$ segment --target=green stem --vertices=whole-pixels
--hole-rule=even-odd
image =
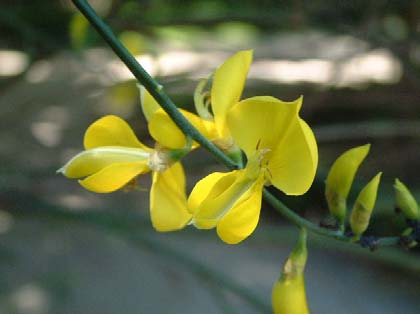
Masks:
[[[341,241],[350,242],[350,238],[344,235],[342,232],[338,231],[329,230],[321,227],[303,218],[290,209],[283,203],[272,194],[265,188],[263,192],[264,199],[276,210],[290,221],[299,227],[303,227],[310,231],[314,233]]]
[[[276,210],[290,221],[296,225],[305,228],[313,233],[326,237],[345,242],[354,243],[360,243],[360,241],[354,241],[353,237],[345,235],[341,230],[330,230],[319,226],[315,224],[310,221],[305,219],[297,214],[289,208],[272,194],[265,188],[263,192],[263,196],[266,201]],[[380,237],[376,238],[374,243],[372,243],[372,248],[388,246],[395,246],[400,244],[400,237],[396,236],[389,236],[387,237]]]
[[[137,61],[115,36],[110,28],[105,24],[88,3],[84,0],[72,0],[75,5],[89,21],[117,55],[125,64],[132,73],[154,98],[173,120],[186,136],[189,136],[213,154],[222,163],[230,169],[236,169],[241,167],[227,156],[211,142],[204,137],[178,110],[176,106],[163,90],[163,87],[148,74]],[[327,237],[346,242],[352,242],[352,237],[346,236],[340,231],[334,231],[323,228],[305,219],[298,215],[265,189],[263,193],[264,199],[269,202],[274,209],[298,226],[307,228],[311,232]],[[399,237],[385,237],[376,239],[377,246],[393,246],[399,244]]]
[[[160,105],[163,109],[172,119],[178,127],[182,130],[184,134],[190,135],[194,140],[207,149],[221,162],[229,167],[229,169],[237,169],[238,165],[229,158],[217,147],[213,143],[209,141],[180,113],[176,106],[163,90],[163,86],[151,77],[137,61],[134,57],[118,39],[112,31],[96,13],[92,7],[84,0],[72,0],[74,4],[103,38],[136,78],[148,91]]]
[[[392,246],[399,245],[400,243],[401,238],[396,236],[388,236],[386,237],[381,237],[377,239],[377,244],[378,248],[380,245],[381,247],[386,246]]]

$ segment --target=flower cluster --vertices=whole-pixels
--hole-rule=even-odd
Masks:
[[[104,193],[112,192],[126,186],[139,175],[151,172],[153,177],[150,193],[150,208],[152,224],[159,231],[179,230],[190,223],[199,229],[217,229],[218,236],[226,243],[234,244],[243,240],[253,232],[258,223],[261,205],[263,187],[271,185],[289,195],[300,195],[306,192],[313,182],[318,162],[317,145],[312,130],[299,115],[303,97],[291,102],[285,102],[269,96],[259,96],[240,100],[252,58],[252,51],[240,51],[225,61],[216,71],[211,79],[200,83],[195,96],[198,115],[184,110],[179,110],[203,135],[230,156],[235,156],[235,160],[242,164],[242,151],[246,157],[246,164],[243,168],[226,173],[218,172],[209,175],[198,182],[187,198],[184,170],[179,160],[187,151],[198,147],[197,143],[189,143],[188,139],[148,92],[142,88],[142,108],[148,122],[149,133],[157,143],[153,149],[141,143],[125,121],[115,116],[106,116],[96,121],[87,129],[84,140],[85,151],[78,154],[58,171],[70,178],[82,178],[79,182],[85,188],[93,192]],[[210,91],[205,91],[205,86],[211,82]]]

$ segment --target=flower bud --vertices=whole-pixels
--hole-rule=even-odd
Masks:
[[[417,220],[420,218],[418,205],[417,202],[410,191],[399,179],[395,179],[394,189],[395,191],[397,206],[404,214],[408,219]]]
[[[332,166],[327,177],[325,194],[330,213],[342,224],[344,223],[347,208],[346,201],[355,176],[356,171],[369,152],[370,144],[364,145],[348,150],[339,157],[337,159]]]
[[[351,213],[350,222],[351,228],[356,237],[359,237],[367,228],[369,224],[370,219],[376,200],[378,187],[380,179],[382,173],[380,172],[365,186],[359,194],[354,205]]]
[[[284,265],[282,273],[279,279],[274,284],[272,292],[272,303],[274,314],[305,314],[309,313],[306,298],[304,279],[304,268],[307,260],[306,237],[306,229],[301,229],[299,240],[298,244],[289,257]]]
[[[211,91],[207,90],[211,81],[211,79],[202,79],[198,84],[195,90],[194,95],[194,101],[195,107],[197,112],[200,117],[206,120],[213,121],[214,119],[212,114],[210,110],[210,92]]]

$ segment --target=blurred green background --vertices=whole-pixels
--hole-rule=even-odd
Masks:
[[[132,76],[68,1],[22,0],[1,0],[0,8],[0,314],[86,313],[269,313],[271,287],[297,238],[297,230],[267,206],[263,206],[261,222],[254,234],[240,245],[230,246],[221,243],[214,231],[198,231],[192,228],[175,233],[159,234],[151,229],[148,213],[148,190],[151,178],[141,178],[136,191],[99,195],[83,190],[77,183],[55,174],[56,170],[82,148],[83,133],[94,120],[105,114],[117,114],[126,119],[144,142],[152,144],[139,104],[139,96]],[[420,197],[420,105],[420,1],[318,1],[291,0],[229,1],[95,0],[90,2],[147,70],[158,79],[179,106],[192,110],[192,94],[199,79],[207,76],[230,55],[241,49],[254,49],[254,59],[243,96],[272,95],[283,100],[292,100],[304,94],[303,118],[313,127],[319,144],[320,164],[317,179],[308,194],[299,198],[280,197],[308,219],[319,221],[327,216],[323,192],[326,172],[335,158],[347,148],[370,142],[372,147],[354,185],[352,198],[377,171],[384,171],[377,204],[369,233],[380,235],[398,234],[404,227],[404,219],[394,213],[393,180],[397,176]],[[306,275],[308,302],[312,313],[420,313],[420,258],[417,250],[385,249],[373,253],[351,246],[310,235]],[[185,159],[189,188],[200,178],[217,169],[224,170],[206,151],[195,151]]]

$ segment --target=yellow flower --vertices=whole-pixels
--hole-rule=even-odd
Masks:
[[[416,200],[410,191],[405,184],[403,184],[400,180],[396,178],[395,180],[394,187],[396,199],[396,203],[398,207],[404,214],[408,219],[415,220],[419,220],[420,216],[419,207]]]
[[[217,232],[220,238],[227,243],[234,244],[240,242],[251,234],[256,227],[259,219],[263,186],[271,184],[288,195],[300,195],[306,192],[312,184],[316,171],[318,159],[317,144],[312,131],[306,123],[298,115],[302,102],[302,97],[293,102],[284,102],[272,97],[253,97],[240,102],[231,109],[227,116],[227,123],[230,132],[236,143],[245,153],[248,161],[245,168],[227,173],[215,173],[211,174],[197,183],[190,196],[188,201],[190,209],[193,213],[193,223],[197,228],[204,229],[217,228]]]
[[[151,149],[139,141],[130,127],[125,121],[116,116],[108,115],[94,122],[87,130],[84,137],[84,144],[85,150],[74,157],[58,171],[69,178],[84,178],[78,181],[87,190],[99,193],[107,193],[115,191],[125,186],[139,175],[153,171],[153,180],[150,195],[150,208],[152,224],[159,231],[169,231],[183,228],[192,219],[187,207],[187,201],[185,193],[185,177],[181,162],[170,165],[170,161],[164,151]]]
[[[350,225],[353,232],[355,236],[355,238],[359,238],[361,234],[365,232],[369,224],[372,212],[374,208],[377,196],[378,187],[379,185],[382,172],[379,172],[360,192],[354,204],[350,217]]]
[[[231,150],[234,144],[228,128],[226,120],[229,109],[237,103],[240,99],[247,75],[252,59],[252,50],[239,52],[227,59],[216,71],[213,77],[213,81],[210,94],[211,110],[213,114],[205,108],[199,107],[200,116],[181,109],[181,113],[207,138],[224,150]],[[186,144],[186,140],[185,136],[168,115],[160,107],[156,102],[144,88],[141,89],[143,110],[149,117],[149,131],[153,138],[164,146],[169,148],[176,149],[183,148]],[[199,88],[203,87],[201,82]]]
[[[304,280],[304,270],[307,258],[306,239],[306,231],[302,228],[300,235],[299,243],[287,260],[285,264],[280,278],[274,284],[272,292],[272,302],[274,314],[308,314],[309,310],[307,304]]]

